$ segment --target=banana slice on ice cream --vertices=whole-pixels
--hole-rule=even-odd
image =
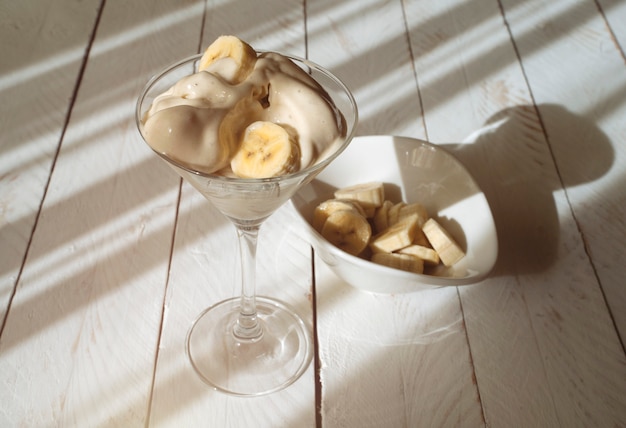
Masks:
[[[228,35],[224,35],[217,38],[205,51],[199,62],[198,71],[211,71],[211,65],[221,60],[231,61],[231,67],[220,67],[219,75],[234,85],[245,80],[250,74],[254,68],[257,59],[257,55],[254,49],[249,45],[237,37]]]
[[[239,149],[232,159],[231,164],[232,171],[241,178],[268,178],[297,171],[300,165],[300,152],[297,140],[283,127],[275,123],[263,121],[258,121],[249,125],[244,131],[243,140]]]

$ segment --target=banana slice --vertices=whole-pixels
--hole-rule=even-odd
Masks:
[[[371,237],[371,227],[367,219],[360,214],[354,211],[343,210],[332,213],[325,222],[321,233],[329,242],[352,255],[357,256],[366,248]]]
[[[413,244],[398,251],[399,254],[406,254],[411,255],[420,259],[425,263],[431,265],[438,265],[440,261],[440,258],[438,254],[434,249],[427,247]]]
[[[397,203],[390,207],[388,214],[388,226],[390,227],[399,222],[399,215],[400,211],[403,207],[407,205],[406,203],[401,201]]]
[[[389,210],[394,204],[389,200],[385,200],[380,207],[377,208],[374,214],[373,218],[373,222],[376,232],[377,233],[381,233],[386,230],[389,226],[388,216]]]
[[[268,178],[293,172],[299,169],[300,161],[300,152],[298,143],[285,128],[272,122],[258,121],[251,124],[245,129],[242,144],[231,160],[231,168],[236,175],[242,178]]]
[[[357,201],[361,205],[368,215],[368,217],[374,216],[375,209],[383,204],[384,198],[384,186],[382,182],[372,182],[370,183],[364,183],[336,190],[334,194],[335,198],[340,199],[344,199]]]
[[[224,35],[217,38],[205,51],[199,62],[198,71],[210,71],[220,76],[234,85],[245,80],[256,66],[257,55],[254,49],[249,45],[235,36]],[[211,67],[214,63],[227,58],[231,60],[230,64],[225,64],[219,68]]]
[[[428,240],[422,229],[418,227],[416,230],[415,235],[413,242],[414,245],[417,245],[429,248],[432,248],[429,241]]]
[[[353,211],[365,217],[365,213],[358,203],[347,200],[331,199],[318,204],[314,210],[312,226],[319,232],[321,232],[326,221],[331,214],[338,211]]]
[[[464,252],[448,231],[435,220],[429,217],[427,209],[419,203],[395,202],[384,199],[384,185],[380,182],[371,182],[343,188],[334,192],[334,198],[318,204],[313,215],[313,225],[329,242],[351,254],[382,265],[415,273],[424,273],[424,265],[437,266],[441,263],[446,266],[452,266],[465,256]]]
[[[424,262],[420,259],[414,256],[408,254],[390,253],[377,253],[372,256],[371,261],[378,264],[406,271],[420,274],[423,273],[424,267]]]
[[[406,218],[414,214],[418,216],[418,226],[420,229],[427,220],[428,220],[429,216],[426,208],[422,205],[418,203],[408,203],[401,206],[398,211],[398,217],[397,221],[401,221]]]
[[[466,255],[464,252],[445,228],[443,228],[436,220],[432,219],[427,220],[422,229],[433,248],[439,255],[442,262],[445,266],[452,266]]]
[[[397,223],[391,226],[384,232],[376,236],[371,242],[370,247],[374,253],[384,252],[389,253],[396,251],[411,245],[414,239],[417,228],[417,215],[412,215]]]

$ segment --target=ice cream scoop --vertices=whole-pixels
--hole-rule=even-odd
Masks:
[[[198,71],[182,79],[155,99],[143,119],[143,132],[146,140],[153,149],[192,169],[208,174],[237,175],[229,166],[244,145],[245,131],[254,122],[268,122],[284,128],[297,146],[295,151],[301,158],[296,162],[291,158],[286,158],[290,165],[273,168],[274,174],[282,174],[294,171],[293,165],[304,168],[324,157],[324,153],[332,151],[345,135],[342,117],[328,95],[314,79],[286,56],[269,52],[257,54],[248,44],[233,36],[222,36],[209,46],[200,60]],[[273,141],[267,140],[267,151],[271,151]]]

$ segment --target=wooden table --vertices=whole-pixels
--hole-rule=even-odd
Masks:
[[[622,0],[467,0],[415,1],[333,0],[205,1],[187,0],[46,0],[0,1],[0,427],[94,426],[258,427],[626,427],[626,89],[626,3]],[[357,135],[396,135],[423,138],[450,149],[476,177],[492,206],[499,237],[499,259],[491,277],[475,285],[396,295],[370,294],[350,287],[335,276],[311,250],[289,204],[268,220],[261,233],[259,293],[287,299],[316,329],[316,359],[301,379],[281,392],[258,398],[235,398],[211,390],[195,376],[182,347],[189,326],[202,309],[238,292],[233,282],[237,256],[233,226],[150,152],[138,135],[132,116],[136,98],[147,77],[173,60],[201,51],[220,34],[236,34],[258,48],[305,56],[331,69],[353,90],[362,114]]]

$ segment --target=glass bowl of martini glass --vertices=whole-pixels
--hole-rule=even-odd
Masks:
[[[309,325],[288,305],[274,298],[256,295],[255,265],[258,234],[263,222],[294,195],[300,188],[308,183],[345,149],[353,138],[358,118],[357,107],[351,92],[338,78],[322,67],[305,59],[284,55],[308,74],[321,86],[336,108],[341,138],[334,150],[312,164],[294,172],[269,178],[240,178],[213,173],[209,174],[155,150],[162,159],[216,207],[234,226],[239,244],[241,268],[241,294],[213,305],[202,312],[191,326],[186,338],[186,352],[194,369],[203,381],[218,391],[239,396],[257,396],[276,392],[292,384],[304,373],[312,360],[313,346]],[[147,142],[143,129],[143,119],[153,100],[181,79],[197,70],[201,54],[176,62],[150,79],[143,89],[138,99],[135,116],[136,122],[143,139]]]

